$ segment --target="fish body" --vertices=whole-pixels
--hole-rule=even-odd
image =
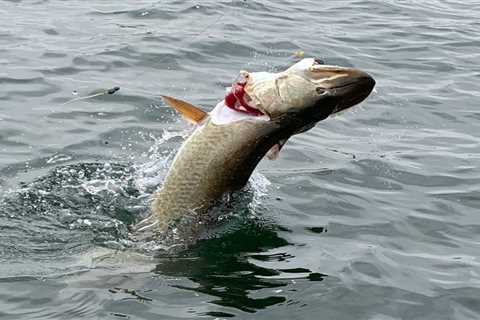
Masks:
[[[154,196],[152,209],[161,230],[165,229],[169,223],[185,214],[199,213],[206,209],[226,192],[237,190],[243,187],[258,163],[275,142],[273,138],[274,126],[264,121],[238,121],[232,124],[218,125],[209,120],[206,124],[196,130],[185,142],[176,156],[160,190]]]
[[[276,154],[291,136],[306,131],[331,114],[350,107],[365,99],[374,87],[375,81],[367,74],[356,69],[321,65],[314,59],[304,59],[283,72],[275,73],[260,72],[256,73],[241,72],[241,80],[234,84],[235,91],[216,107],[210,115],[205,115],[199,126],[183,144],[175,157],[162,186],[153,196],[152,215],[140,224],[140,229],[153,226],[160,231],[165,231],[172,222],[186,215],[200,216],[209,209],[216,200],[226,193],[240,189],[245,185],[260,160],[271,150]],[[219,115],[226,114],[231,118],[226,121]],[[254,115],[248,112],[252,107],[256,110]],[[195,117],[199,123],[198,110],[197,109]]]

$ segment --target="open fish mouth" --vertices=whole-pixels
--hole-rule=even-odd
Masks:
[[[261,116],[265,115],[262,111],[255,107],[251,102],[252,100],[245,90],[245,87],[250,77],[249,73],[245,71],[241,71],[238,79],[234,82],[225,95],[224,100],[227,107],[238,112],[244,113],[253,116]]]

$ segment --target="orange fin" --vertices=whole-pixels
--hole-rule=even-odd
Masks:
[[[207,117],[208,113],[193,105],[187,102],[169,96],[161,95],[166,104],[178,111],[185,119],[195,124],[199,123]]]

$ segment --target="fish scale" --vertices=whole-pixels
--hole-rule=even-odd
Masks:
[[[215,125],[210,121],[202,127],[196,130],[187,140],[179,151],[160,190],[155,194],[152,209],[159,222],[160,230],[165,229],[170,221],[180,218],[187,212],[200,213],[225,192],[235,190],[244,185],[254,168],[251,163],[251,154],[244,151],[251,149],[251,145],[265,144],[264,150],[268,148],[268,136],[259,139],[259,131],[275,127],[267,122],[240,121],[236,124],[222,125]],[[258,155],[255,164],[261,159],[262,155]]]

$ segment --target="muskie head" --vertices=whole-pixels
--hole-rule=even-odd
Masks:
[[[325,65],[315,58],[308,58],[300,61],[284,71],[279,73],[257,72],[249,73],[243,71],[245,97],[244,98],[249,105],[266,115],[273,121],[277,121],[289,126],[293,133],[312,127],[318,122],[326,118],[330,115],[353,106],[364,100],[371,92],[375,84],[374,79],[366,73],[353,68]]]

